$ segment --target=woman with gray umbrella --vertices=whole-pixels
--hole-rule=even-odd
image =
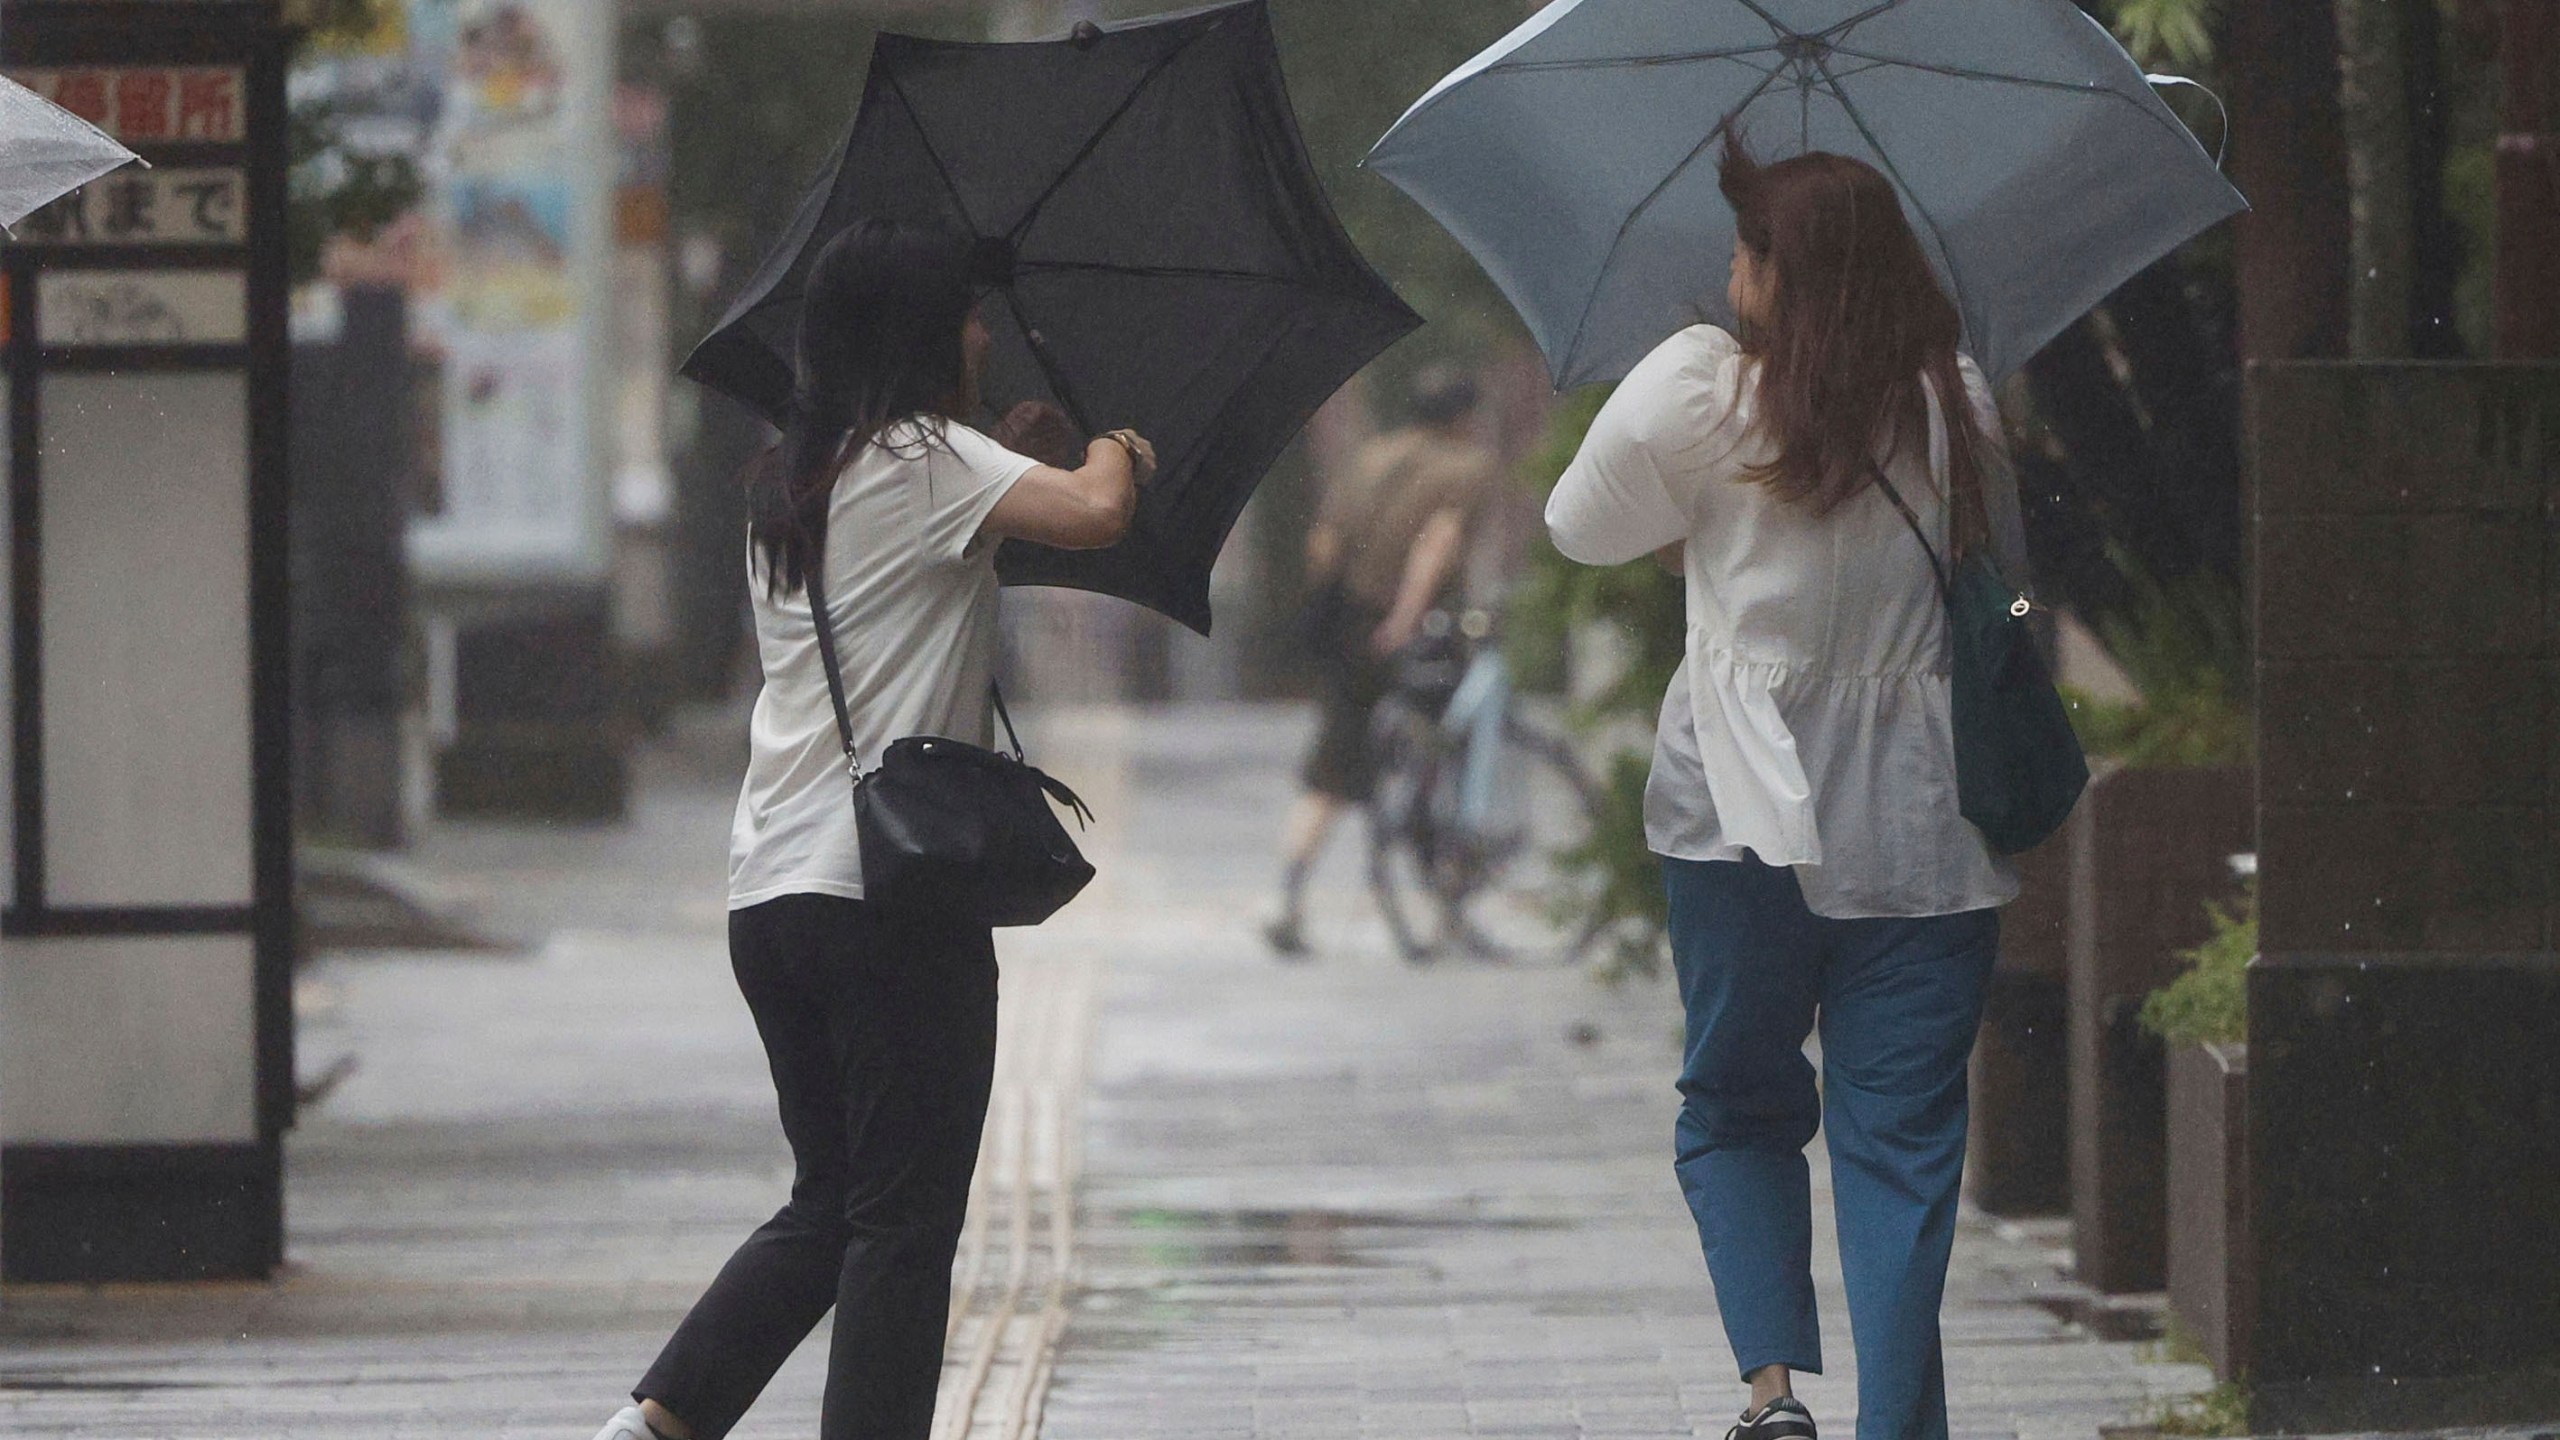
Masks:
[[[1805,1146],[1825,1132],[1856,1354],[1860,1440],[1944,1440],[1948,1426],[1938,1314],[1953,1239],[1966,1133],[1966,1068],[2015,875],[1959,811],[1950,718],[1949,633],[1936,562],[1993,547],[2023,574],[2016,500],[1983,376],[1958,349],[1961,327],[1886,177],[1862,161],[1816,151],[1762,167],[1728,136],[1719,180],[1737,220],[1728,291],[1739,334],[1703,324],[1676,333],[1636,366],[1599,415],[1546,512],[1558,549],[1584,564],[1616,564],[1654,553],[1686,579],[1688,652],[1663,702],[1645,809],[1649,846],[1663,858],[1671,940],[1688,1023],[1675,1157],[1737,1364],[1752,1393],[1734,1440],[1812,1440],[1815,1421],[1792,1393],[1792,1374],[1824,1366],[1811,1271],[1812,1200]],[[1822,1083],[1801,1047],[1819,1027]]]
[[[2190,82],[2147,74],[2072,0],[1553,0],[1423,95],[1371,152],[1368,165],[1421,202],[1470,250],[1520,313],[1561,387],[1624,378],[1553,497],[1548,521],[1564,554],[1594,564],[1660,554],[1686,577],[1688,651],[1664,701],[1646,803],[1648,842],[1664,859],[1670,929],[1689,1021],[1677,1160],[1739,1367],[1753,1391],[1735,1440],[1812,1436],[1791,1374],[1818,1368],[1806,1144],[1825,1129],[1859,1370],[1857,1432],[1865,1440],[1936,1440],[1949,1430],[1937,1323],[1965,1147],[1965,1070],[2012,874],[1995,853],[2034,831],[1999,823],[2003,787],[2032,777],[2037,824],[2076,792],[2076,749],[2040,675],[1984,669],[1983,626],[1951,644],[1950,611],[1994,603],[2012,628],[2030,608],[1980,558],[2022,578],[2024,545],[1983,376],[2007,374],[2131,276],[2246,204],[2153,87]],[[1700,271],[1731,248],[1727,305],[1704,293]],[[1996,762],[1959,796],[1957,747]],[[1734,142],[1745,133],[1783,159],[1756,165]],[[1799,1049],[1819,1025],[1825,1085]]]

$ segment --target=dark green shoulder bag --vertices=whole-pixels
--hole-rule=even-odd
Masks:
[[[1948,615],[1952,669],[1951,704],[1959,809],[1998,854],[2013,854],[2033,847],[2059,829],[2090,778],[2085,756],[2030,629],[2031,600],[2005,583],[1987,556],[1964,556],[1951,575],[1914,513],[1879,469],[1873,478],[1928,554]]]

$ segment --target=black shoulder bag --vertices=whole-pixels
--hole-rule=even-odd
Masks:
[[[2005,583],[1989,559],[1979,554],[1962,558],[1951,575],[1912,511],[1879,468],[1873,477],[1926,551],[1948,615],[1951,653],[1951,712],[1960,813],[1981,831],[1995,853],[2014,854],[2043,842],[2068,816],[2090,777],[2084,753],[2027,622],[2034,607],[2028,597]]]
[[[806,580],[810,609],[853,792],[865,900],[902,912],[930,911],[987,927],[1039,925],[1079,893],[1095,874],[1049,804],[1052,798],[1089,824],[1092,812],[1069,787],[1028,764],[998,688],[989,689],[1011,747],[1010,755],[940,736],[909,736],[892,741],[876,768],[864,771],[853,737],[823,584],[814,564]]]

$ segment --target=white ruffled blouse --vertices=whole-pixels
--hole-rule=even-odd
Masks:
[[[1741,477],[1769,451],[1753,425],[1755,367],[1728,332],[1703,324],[1673,335],[1633,370],[1602,410],[1547,505],[1546,520],[1559,551],[1582,564],[1617,565],[1686,541],[1687,654],[1663,702],[1645,808],[1649,846],[1659,854],[1691,860],[1737,860],[1747,850],[1766,864],[1793,866],[1811,911],[1832,918],[1939,915],[2001,905],[2017,894],[2015,873],[1957,811],[1945,612],[1927,556],[1889,500],[1871,486],[1823,517]],[[1931,397],[1927,454],[1879,455],[1895,485],[1944,553],[1947,435],[1935,395]],[[2004,464],[1985,465],[1995,548],[2007,575],[2026,574],[2014,479]],[[1968,358],[1963,378],[1988,435],[2000,434],[1986,382]]]

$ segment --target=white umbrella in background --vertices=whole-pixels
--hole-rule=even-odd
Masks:
[[[139,157],[95,127],[12,81],[0,76],[0,226],[13,227],[36,209]]]

